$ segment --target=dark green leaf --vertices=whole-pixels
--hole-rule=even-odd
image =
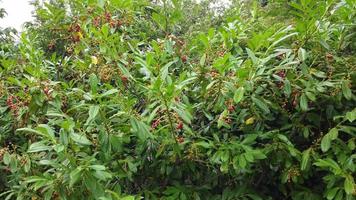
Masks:
[[[264,102],[264,101],[261,100],[257,98],[253,97],[252,96],[252,100],[257,106],[258,107],[265,113],[270,113],[270,111],[268,107]]]

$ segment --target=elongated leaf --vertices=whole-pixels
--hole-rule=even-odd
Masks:
[[[200,60],[200,62],[199,62],[201,66],[204,66],[205,64],[206,58],[206,54],[203,54],[203,55]]]
[[[69,186],[72,187],[79,179],[82,173],[82,169],[79,167],[77,168],[70,173],[70,181]]]
[[[279,43],[287,39],[296,35],[298,35],[298,33],[296,32],[294,33],[292,33],[282,37],[276,41],[272,43],[272,44],[269,48],[273,47]]]
[[[267,105],[261,100],[257,98],[253,97],[252,96],[252,100],[257,106],[258,107],[265,113],[270,113],[270,111]]]
[[[305,94],[302,94],[301,98],[300,99],[300,107],[302,110],[303,111],[307,111],[308,109],[308,103],[307,98]]]
[[[345,191],[347,194],[351,194],[353,193],[355,184],[354,181],[353,177],[349,176],[347,176],[344,182],[344,187]]]
[[[92,165],[88,167],[91,168],[91,169],[99,171],[106,170],[106,167],[103,165]]]
[[[201,142],[194,143],[194,145],[204,147],[202,148],[207,148],[208,149],[212,147],[213,145],[209,143],[204,141],[199,141]]]
[[[96,93],[97,92],[97,88],[99,81],[96,75],[95,74],[91,74],[89,78],[89,83],[91,87],[91,91],[92,93]]]
[[[335,175],[336,174],[341,173],[342,171],[339,165],[333,160],[329,158],[325,159],[319,159],[313,164],[315,165],[322,168],[329,168],[333,170],[334,170]]]
[[[47,125],[43,124],[41,124],[35,129],[37,130],[30,128],[21,128],[16,130],[16,131],[20,131],[33,133],[37,135],[42,136],[46,138],[51,140],[51,141],[55,142],[55,138],[53,130]]]
[[[314,101],[312,102],[316,101],[316,96],[311,92],[308,91],[305,93],[308,98],[312,101]]]
[[[337,191],[339,191],[339,189],[340,188],[336,187],[330,190],[328,190],[327,195],[327,199],[329,200],[333,200],[336,195]]]
[[[43,133],[45,135],[53,141],[55,142],[56,140],[54,132],[54,130],[46,124],[40,124],[36,129]]]
[[[234,98],[233,98],[235,102],[235,103],[239,103],[242,99],[243,98],[245,89],[242,87],[239,88],[235,91]]]
[[[135,197],[133,196],[126,196],[120,199],[121,200],[135,200]]]
[[[330,148],[331,144],[332,141],[336,139],[337,139],[338,135],[338,130],[337,128],[333,128],[322,138],[321,143],[321,148],[323,152],[329,151],[327,150]]]
[[[133,79],[133,78],[128,69],[124,66],[122,64],[118,63],[118,66],[123,75],[128,78]]]
[[[288,98],[290,96],[292,91],[290,82],[287,78],[284,82],[284,92]]]
[[[331,140],[334,140],[338,138],[338,129],[337,128],[333,128],[328,132],[328,136],[329,135]]]
[[[330,136],[327,134],[322,138],[321,143],[321,150],[324,152],[328,151],[329,147],[330,149],[331,141]]]
[[[190,113],[185,109],[183,108],[179,108],[173,107],[173,108],[183,120],[185,122],[189,124],[191,123],[192,117]]]
[[[300,61],[305,61],[307,58],[307,54],[305,49],[301,48],[299,48],[298,52],[298,56]]]
[[[151,137],[151,132],[150,134],[149,128],[146,124],[141,121],[136,120],[138,119],[132,118],[131,117],[130,123],[131,121],[132,130],[134,134],[136,134],[138,138],[142,141],[146,140],[147,138]]]
[[[356,120],[356,107],[355,109],[351,111],[346,113],[346,119],[350,122],[352,122]]]
[[[94,172],[94,176],[99,179],[104,181],[108,179],[112,178],[112,175],[109,173],[105,171],[98,170]]]
[[[250,49],[246,48],[247,53],[250,58],[254,64],[257,64],[258,60],[258,59],[255,55]]]
[[[92,105],[91,107],[90,105],[89,112],[89,116],[86,122],[86,125],[88,125],[95,119],[99,112],[100,106],[96,105]]]
[[[30,145],[28,151],[26,152],[33,153],[38,152],[51,150],[53,148],[45,144],[45,142],[41,141],[43,142],[37,142]]]
[[[90,140],[84,135],[80,135],[76,133],[71,133],[70,136],[73,141],[79,144],[84,145],[90,145],[92,144]]]
[[[104,93],[100,95],[101,98],[112,95],[113,94],[118,93],[118,90],[116,89],[113,89],[109,90]]]
[[[177,58],[172,61],[166,64],[161,70],[161,78],[162,80],[166,80],[166,79],[168,75],[170,65],[171,66],[179,60]]]
[[[310,147],[309,149],[305,150],[302,155],[301,170],[305,170],[309,161],[311,149]]]
[[[352,94],[351,90],[348,85],[349,83],[348,81],[344,81],[342,84],[342,92],[344,96],[347,100],[350,100],[352,96]]]

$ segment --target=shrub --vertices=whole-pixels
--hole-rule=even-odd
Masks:
[[[207,17],[198,15],[207,7],[188,1],[165,1],[158,3],[142,1],[112,0],[108,1],[78,0],[70,1],[58,0],[43,4],[36,3],[36,21],[29,25],[9,57],[1,54],[0,83],[0,163],[1,197],[8,199],[126,199],[271,199],[354,199],[355,195],[355,94],[355,2],[346,0],[310,1],[273,1],[264,7],[252,2],[236,3],[218,15],[207,10]],[[198,24],[193,21],[198,16],[203,21],[212,18],[212,24]],[[198,10],[187,15],[187,9],[192,3]]]

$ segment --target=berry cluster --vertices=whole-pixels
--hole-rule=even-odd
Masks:
[[[15,115],[13,116],[18,116],[19,107],[18,104],[19,101],[18,98],[11,95],[11,96],[8,97],[6,103],[7,105],[13,113]]]

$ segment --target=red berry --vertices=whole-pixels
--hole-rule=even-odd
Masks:
[[[186,63],[187,61],[187,57],[188,56],[185,55],[181,56],[181,59],[183,63]]]
[[[176,139],[177,142],[181,144],[182,143],[184,142],[184,137],[182,136],[178,136]]]
[[[286,75],[284,71],[281,71],[276,74],[283,79],[285,79]]]
[[[229,105],[228,107],[228,111],[231,112],[232,112],[236,109],[235,108],[233,105]]]
[[[127,85],[128,79],[126,76],[122,76],[120,77],[123,84],[125,87]]]
[[[177,126],[176,129],[178,130],[182,130],[183,128],[183,123],[180,121]]]
[[[151,126],[152,130],[153,129],[157,128],[160,123],[160,119],[158,119],[154,121],[153,122]]]
[[[107,22],[110,22],[111,20],[111,13],[107,12],[105,14],[105,18]]]
[[[93,24],[95,27],[99,27],[101,23],[101,17],[99,16],[93,19]]]

